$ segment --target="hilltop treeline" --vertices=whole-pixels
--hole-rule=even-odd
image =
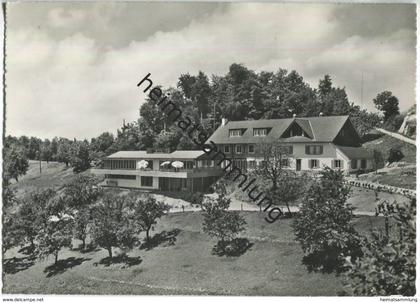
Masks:
[[[298,72],[280,69],[276,72],[255,72],[240,64],[232,64],[227,74],[223,76],[214,75],[209,78],[206,74],[200,71],[197,75],[181,74],[175,87],[167,88],[161,87],[184,113],[202,125],[209,135],[219,126],[223,117],[232,120],[288,118],[294,115],[298,117],[317,116],[321,113],[325,116],[336,115],[350,115],[353,123],[361,136],[365,135],[371,128],[379,125],[391,130],[397,129],[404,118],[399,114],[398,99],[387,91],[379,94],[373,101],[375,105],[384,114],[371,113],[352,103],[348,98],[345,88],[335,86],[330,76],[326,74],[319,82],[318,87],[311,87]],[[181,132],[151,99],[147,98],[140,108],[140,115],[138,120],[123,125],[116,135],[106,132],[90,140],[72,140],[57,137],[51,140],[25,136],[17,137],[7,136],[5,142],[5,159],[23,157],[34,160],[57,161],[73,166],[75,171],[82,171],[93,165],[100,163],[101,158],[119,150],[143,150],[152,148],[158,151],[165,151],[179,149],[196,149],[195,144]]]

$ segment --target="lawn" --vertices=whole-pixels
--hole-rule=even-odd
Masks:
[[[65,164],[56,162],[50,162],[48,163],[44,161],[41,162],[41,174],[39,168],[39,161],[29,160],[29,168],[27,172],[24,176],[20,177],[17,183],[12,179],[12,188],[17,189],[17,197],[23,196],[28,193],[39,189],[46,188],[53,188],[58,190],[65,184],[75,177],[71,167],[66,167]]]
[[[416,188],[416,168],[403,167],[399,168],[388,169],[386,172],[378,173],[377,174],[373,172],[366,174],[359,175],[359,179],[371,182],[376,182],[382,184],[404,188],[415,190]]]
[[[348,200],[348,203],[355,207],[355,211],[360,212],[375,212],[375,208],[377,207],[377,203],[375,201],[375,191],[363,188],[357,187],[352,187],[351,189],[350,196]],[[378,195],[380,202],[387,201],[391,203],[396,202],[399,204],[406,203],[410,200],[408,198],[402,195],[396,194],[392,194],[384,192],[379,192]]]
[[[3,280],[3,293],[38,294],[198,294],[210,295],[214,294],[225,295],[260,295],[303,296],[307,295],[324,296],[336,295],[341,289],[340,279],[333,274],[311,273],[301,264],[302,252],[298,243],[294,241],[290,219],[284,219],[271,224],[265,222],[262,214],[254,212],[242,212],[248,223],[248,228],[241,236],[249,239],[252,245],[244,254],[234,257],[212,255],[211,250],[216,242],[201,232],[202,217],[201,213],[170,213],[160,221],[153,233],[159,239],[154,247],[147,249],[135,248],[128,252],[129,259],[121,263],[115,263],[108,266],[102,263],[107,256],[107,252],[102,249],[82,253],[76,250],[66,250],[59,254],[59,265],[53,266],[53,258],[42,261],[35,260],[14,250],[8,251],[5,256],[5,274]],[[372,227],[381,223],[380,218],[361,216],[356,219],[356,227],[364,233]]]

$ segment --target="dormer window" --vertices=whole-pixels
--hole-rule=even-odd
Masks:
[[[253,131],[253,136],[262,136],[262,137],[267,135],[268,131],[268,129],[266,128],[254,128]]]
[[[242,129],[230,129],[229,132],[229,137],[241,137],[243,132]]]

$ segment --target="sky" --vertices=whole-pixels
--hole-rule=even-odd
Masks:
[[[198,74],[199,69],[209,75],[225,75],[231,63],[240,63],[256,71],[296,70],[313,87],[317,87],[320,78],[327,74],[331,76],[335,85],[346,89],[350,101],[370,110],[374,109],[372,99],[381,91],[390,90],[399,98],[401,110],[405,110],[415,104],[416,9],[414,4],[351,4],[265,3],[143,2],[61,3],[55,2],[23,3],[7,3],[6,14],[6,134],[34,136],[42,138],[62,137],[88,139],[107,131],[115,133],[124,120],[131,121],[138,119],[139,109],[146,96],[136,85],[149,72],[154,84],[175,87],[180,73]],[[361,95],[363,77],[363,103]]]

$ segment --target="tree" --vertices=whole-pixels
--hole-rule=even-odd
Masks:
[[[29,167],[29,163],[26,156],[25,151],[21,146],[14,145],[9,148],[5,148],[4,167],[4,176],[7,180],[12,178],[18,181],[18,179],[21,175],[25,175]]]
[[[260,144],[261,152],[263,156],[263,162],[256,171],[256,174],[261,176],[271,181],[272,185],[271,190],[274,191],[277,189],[279,180],[285,168],[289,167],[290,163],[291,153],[288,146],[285,146],[280,143],[275,142],[271,143],[266,143]]]
[[[18,226],[17,222],[17,214],[13,210],[17,200],[15,190],[10,187],[8,181],[3,181],[3,213],[2,236],[2,240],[3,254],[9,249],[15,246],[19,245],[24,237],[21,231]]]
[[[72,225],[73,221],[72,217],[67,214],[60,212],[56,212],[55,215],[51,215],[48,220],[39,231],[36,238],[37,240],[37,245],[36,249],[39,258],[44,258],[50,255],[54,255],[54,263],[56,264],[58,260],[58,256],[59,252],[62,248],[71,246],[72,238]]]
[[[16,213],[13,213],[9,211],[5,211],[3,215],[2,234],[2,250],[3,254],[8,250],[13,247],[18,246],[22,243],[22,239],[24,239],[24,235],[18,225],[17,221],[17,217]]]
[[[282,172],[279,176],[277,183],[277,188],[271,191],[271,196],[272,200],[274,200],[276,204],[285,204],[288,210],[288,215],[291,216],[290,204],[293,204],[303,196],[305,189],[306,184],[308,183],[308,179],[304,176],[298,176],[295,172],[286,170],[282,170]]]
[[[344,275],[344,281],[345,293],[353,296],[357,295],[368,296],[388,296],[392,295],[415,296],[416,290],[416,200],[412,199],[409,203],[392,205],[387,204],[383,207],[386,216],[392,218],[394,231],[392,236],[387,235],[388,231],[372,231],[370,238],[365,238],[362,249],[363,255],[353,263],[349,261],[347,262],[348,270]]]
[[[383,167],[384,165],[384,160],[382,152],[376,149],[374,149],[373,152],[373,159],[375,171],[376,173],[378,169]]]
[[[342,270],[344,261],[344,258],[348,256],[354,258],[360,255],[359,236],[351,223],[353,218],[352,209],[347,203],[349,192],[349,188],[344,183],[344,177],[341,171],[335,171],[326,167],[322,172],[320,180],[311,185],[304,199],[293,225],[296,238],[300,243],[305,254],[304,261],[311,269],[320,269],[324,271]]]
[[[102,152],[106,154],[108,154],[108,149],[111,147],[114,142],[114,138],[113,134],[108,132],[104,132],[96,138],[92,138],[91,141],[90,146],[93,152]]]
[[[22,242],[26,242],[30,243],[30,249],[34,251],[35,245],[35,239],[42,227],[46,225],[50,216],[50,212],[53,207],[48,205],[55,196],[56,194],[54,190],[50,189],[40,190],[42,191],[33,192],[22,200],[16,213],[16,222],[17,228],[22,236]]]
[[[385,92],[379,93],[373,101],[377,109],[383,112],[384,116],[384,122],[388,121],[388,119],[395,115],[399,114],[399,102],[398,98],[393,95],[392,92],[388,91],[383,91]]]
[[[246,221],[238,212],[232,212],[228,210],[231,200],[227,197],[226,188],[222,183],[217,183],[215,186],[215,190],[217,197],[212,200],[204,202],[203,205],[204,214],[203,231],[207,234],[212,237],[218,238],[219,240],[218,246],[224,249],[227,247],[226,243],[231,243],[239,233],[245,229]]]
[[[209,105],[209,101],[211,92],[210,85],[208,79],[208,77],[201,71],[200,70],[196,78],[196,81],[193,86],[192,95],[193,99],[197,106],[199,114],[203,116],[204,117],[206,117],[210,110]]]
[[[101,195],[102,191],[97,185],[98,180],[94,176],[77,175],[71,182],[65,185],[64,190],[64,194],[67,206],[71,209],[74,217],[73,231],[76,238],[82,241],[82,249],[84,249],[86,245],[86,240],[88,233],[88,226],[91,220],[91,207],[98,199]]]
[[[192,95],[194,87],[195,82],[196,84],[196,80],[195,76],[191,76],[191,75],[187,73],[188,74],[181,74],[178,80],[177,87],[181,89],[185,96],[186,97],[190,99],[192,99]]]
[[[47,161],[47,163],[53,159],[53,153],[52,146],[51,142],[47,139],[42,143],[41,148],[41,159],[45,161]]]
[[[92,207],[92,216],[93,220],[92,227],[92,233],[93,241],[101,247],[107,250],[110,258],[113,256],[112,251],[112,247],[126,247],[131,248],[135,241],[135,232],[136,228],[132,219],[132,203],[125,197],[121,196],[107,195],[101,201]]]
[[[56,156],[56,160],[59,162],[65,163],[65,164],[67,168],[71,160],[71,143],[68,139],[62,138],[61,137],[58,141],[57,152]]]
[[[323,76],[325,77],[319,81],[318,90],[318,94],[321,99],[325,97],[331,92],[333,87],[332,85],[332,81],[330,75],[326,74],[328,75]]]
[[[134,206],[134,218],[139,230],[146,232],[146,242],[150,242],[150,228],[157,223],[157,219],[161,218],[170,208],[170,206],[162,202],[157,202],[155,198],[149,195],[138,198],[134,198],[135,201]]]
[[[90,168],[90,164],[91,160],[89,150],[89,146],[87,141],[77,141],[72,144],[71,153],[71,162],[70,162],[73,168],[73,171],[76,173],[82,172]]]

